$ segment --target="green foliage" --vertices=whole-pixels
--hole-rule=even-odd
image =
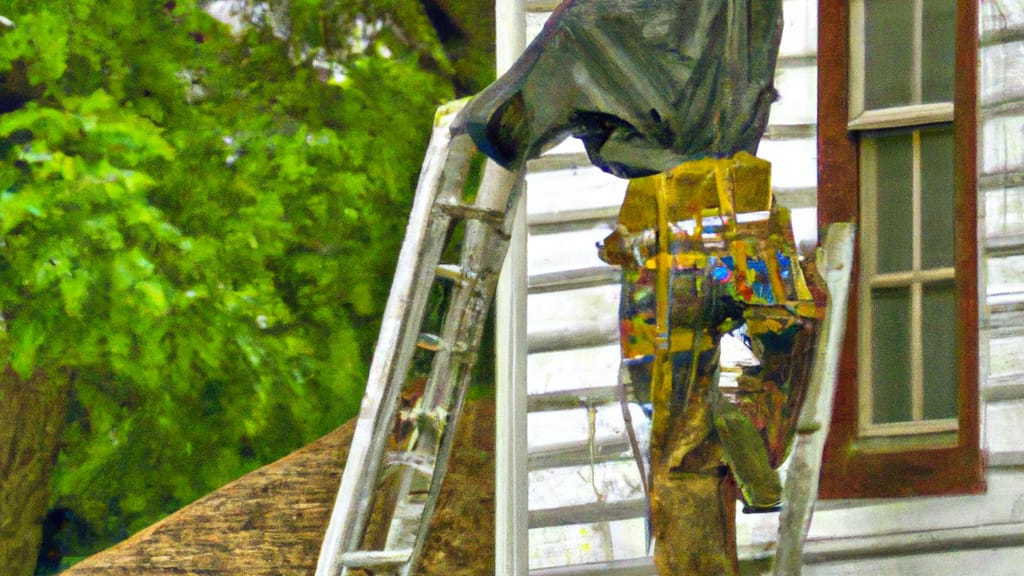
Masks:
[[[234,35],[191,1],[0,0],[0,12],[17,25],[0,33],[0,76],[26,79],[21,87],[8,80],[3,89],[22,93],[25,104],[0,115],[0,338],[10,356],[0,359],[24,376],[39,370],[72,374],[75,385],[51,500],[84,518],[103,544],[145,526],[163,514],[339,425],[358,409],[368,360],[387,293],[435,105],[450,97],[447,63],[416,0],[297,0],[240,16],[251,24]]]

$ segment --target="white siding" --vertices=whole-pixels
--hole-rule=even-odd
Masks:
[[[980,3],[981,45],[979,57],[981,65],[980,107],[982,116],[979,202],[984,208],[983,223],[986,288],[982,293],[987,296],[984,321],[987,328],[982,341],[988,343],[981,356],[986,359],[982,392],[985,410],[985,443],[991,467],[1024,465],[1024,449],[1020,427],[1024,422],[1024,332],[1024,175],[1024,0],[987,0]]]

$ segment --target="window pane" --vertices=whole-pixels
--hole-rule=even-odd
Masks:
[[[913,168],[912,137],[909,133],[873,138],[877,180],[873,184],[876,190],[877,240],[876,252],[877,272],[882,273],[912,269],[912,172]]]
[[[922,60],[925,64],[922,73],[922,102],[927,103],[949,101],[953,99],[956,21],[956,0],[924,0],[923,11]]]
[[[872,399],[873,407],[872,422],[877,424],[907,421],[912,421],[909,347],[910,337],[909,288],[904,288],[872,290]]]
[[[923,337],[924,415],[925,419],[955,418],[957,414],[957,400],[956,323],[957,301],[955,286],[951,281],[937,284],[925,285],[923,291],[923,318],[922,329]]]
[[[921,264],[923,268],[947,267],[954,265],[954,209],[953,134],[951,126],[943,129],[922,131],[920,136],[921,152],[921,182],[922,188],[921,207],[922,223]]]
[[[914,2],[907,0],[865,0],[865,45],[864,98],[866,109],[872,109],[911,104],[913,96],[913,40]]]

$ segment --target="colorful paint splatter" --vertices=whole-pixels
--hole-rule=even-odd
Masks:
[[[700,473],[727,468],[751,510],[773,509],[778,506],[782,490],[775,470],[784,459],[792,439],[813,356],[817,326],[824,309],[824,295],[805,274],[797,254],[787,209],[772,205],[768,163],[743,153],[727,160],[709,159],[683,164],[670,172],[632,181],[615,231],[601,246],[602,259],[622,267],[620,330],[624,375],[637,400],[653,410],[651,460],[654,489],[660,476],[678,471]],[[761,365],[744,370],[736,397],[727,397],[718,390],[719,346],[722,335],[741,330]]]

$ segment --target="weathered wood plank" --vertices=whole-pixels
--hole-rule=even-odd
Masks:
[[[997,33],[1024,29],[1024,0],[987,0],[980,3],[979,19],[983,36],[990,36]]]
[[[988,303],[992,304],[998,302],[1019,301],[1024,297],[1024,253],[1008,256],[990,256],[986,258]]]
[[[543,480],[560,487],[559,494],[552,494],[546,491],[531,490],[530,499],[530,510],[550,509],[569,506],[584,506],[589,504],[614,503],[643,499],[644,494],[636,464],[630,460],[614,460],[610,461],[579,464],[530,471],[531,484],[536,480]],[[620,476],[626,478],[628,482],[610,482],[609,480]]]
[[[533,332],[528,336],[528,348],[531,354],[550,352],[575,348],[600,346],[619,341],[618,325],[604,320],[583,320],[572,325],[564,324]]]
[[[580,288],[593,287],[620,283],[621,273],[616,269],[603,265],[572,270],[557,271],[531,276],[529,280],[529,290],[531,294]]]
[[[550,172],[532,173],[527,176],[527,185],[529,193],[527,200],[527,213],[531,224],[545,221],[553,215],[589,209],[614,209],[616,213],[624,198],[627,182],[604,172],[592,165],[584,168],[561,170]],[[574,138],[567,142],[578,143]]]
[[[642,499],[615,502],[604,502],[542,510],[530,510],[530,528],[538,528],[600,522],[606,522],[636,518],[644,516],[647,510],[646,502]]]
[[[592,442],[597,446],[615,446],[618,451],[626,440],[621,408],[616,404],[596,406],[592,434],[588,416],[588,411],[584,408],[529,413],[528,442],[531,454],[546,453],[555,454],[561,451],[572,450]],[[638,414],[633,414],[634,419],[639,421],[642,417]],[[558,434],[551,434],[555,429]]]
[[[528,255],[527,264],[530,276],[577,270],[583,270],[599,267],[610,268],[599,257],[596,245],[607,237],[614,230],[611,223],[599,222],[583,229],[547,234],[531,234],[527,244]]]
[[[988,371],[990,377],[1002,377],[1012,375],[1024,374],[1024,355],[1020,354],[1024,347],[1024,335],[1020,334],[989,338]]]
[[[808,546],[815,541],[835,541],[892,536],[899,534],[1003,524],[1019,524],[1024,522],[1024,476],[1017,471],[997,469],[986,473],[987,491],[983,494],[895,499],[820,501],[808,538]]]
[[[779,56],[780,60],[791,57],[814,55],[817,51],[818,20],[816,3],[805,0],[784,0],[783,7],[784,26],[783,33],[780,43]]]
[[[769,122],[773,125],[800,125],[813,124],[816,120],[817,84],[817,68],[813,64],[809,66],[793,67],[780,67],[776,73],[775,86],[779,93],[779,99],[772,106]]]
[[[817,186],[817,144],[814,138],[779,140],[763,140],[758,149],[758,156],[772,163],[772,186],[792,189],[805,188],[813,188]]]
[[[1024,40],[1015,42],[1000,43],[984,47],[979,51],[981,80],[979,96],[982,106],[986,106],[1024,99]]]
[[[530,394],[538,394],[590,387],[608,387],[616,385],[620,354],[619,347],[616,343],[593,347],[584,347],[555,352],[538,353],[530,354],[527,360],[528,369],[527,380]]]
[[[617,403],[619,398],[619,388],[615,385],[605,387],[588,387],[533,395],[529,396],[527,405],[530,412],[535,412],[571,409],[586,406],[595,406],[613,403]]]
[[[1024,187],[1012,187],[1008,186],[990,190],[984,191],[985,213],[985,229],[987,237],[1024,233]]]
[[[601,286],[547,293],[533,294],[529,295],[527,317],[528,335],[532,351],[548,349],[548,345],[558,345],[558,339],[564,339],[565,343],[564,348],[579,347],[578,343],[574,345],[569,343],[595,331],[606,339],[602,343],[618,340],[618,306],[620,289],[617,283]],[[541,345],[542,341],[548,344]]]
[[[989,460],[993,464],[1005,466],[1024,465],[1024,445],[1020,442],[1021,432],[1024,428],[1024,399],[988,402],[985,408],[986,423],[988,428],[986,437]]]
[[[581,565],[548,568],[530,571],[530,576],[594,576],[598,575],[605,576],[656,576],[655,568],[652,561],[648,558],[639,558],[635,559],[610,562],[593,563]]]
[[[1024,170],[1024,115],[1013,115],[988,118],[983,121],[981,141],[982,147],[980,163],[981,173],[986,175],[991,174]]]
[[[822,543],[809,545],[808,556],[809,564],[803,573],[807,576],[846,576],[852,574],[891,574],[933,576],[942,575],[983,574],[987,576],[1014,576],[1019,574],[1021,564],[1024,560],[1024,526],[1019,524],[954,530],[934,530],[922,532],[887,535],[876,538],[845,542]]]
[[[555,449],[548,449],[532,453],[528,456],[528,470],[534,471],[567,466],[578,466],[628,460],[635,467],[635,461],[631,453],[628,441],[623,438],[606,440],[596,444],[593,451],[589,442],[583,442],[560,446]]]

